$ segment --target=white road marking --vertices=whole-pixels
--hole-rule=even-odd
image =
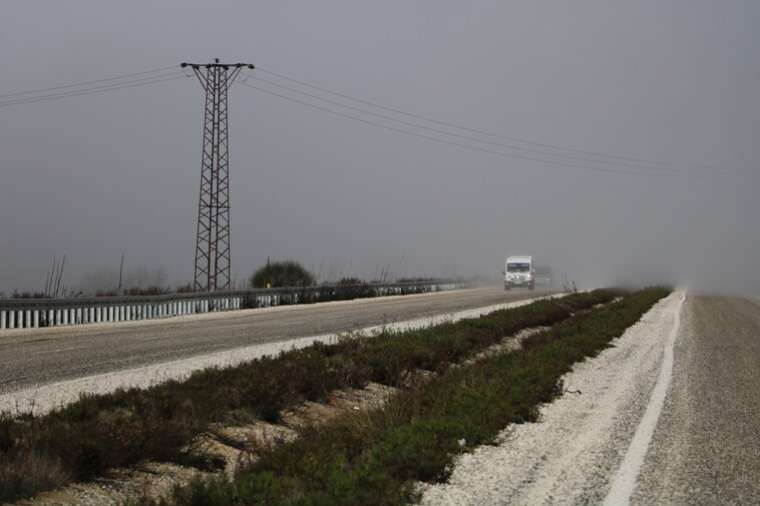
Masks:
[[[670,331],[663,355],[663,359],[659,375],[643,417],[638,426],[621,465],[617,472],[611,487],[603,503],[608,506],[628,505],[635,489],[640,471],[665,401],[667,392],[671,381],[674,357],[674,344],[680,328],[680,316],[683,303],[686,297],[683,292],[676,309],[674,324]]]

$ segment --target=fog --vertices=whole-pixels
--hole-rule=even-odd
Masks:
[[[444,144],[357,122],[235,84],[230,91],[231,231],[233,276],[240,282],[268,258],[296,258],[325,279],[341,274],[373,278],[385,270],[396,276],[499,276],[506,255],[527,253],[583,286],[664,282],[710,289],[750,291],[760,290],[758,173],[760,118],[760,68],[757,64],[760,3],[749,1],[560,1],[556,2],[358,1],[159,2],[34,2],[4,1],[0,27],[0,94],[57,86],[194,61],[242,61],[307,82],[404,111],[503,135],[582,150],[667,162],[669,169],[606,164],[621,173],[542,163]],[[63,284],[75,287],[118,270],[122,251],[127,272],[161,272],[172,285],[192,280],[201,148],[202,90],[194,77],[120,90],[0,108],[0,291],[42,290],[52,257],[68,255]]]

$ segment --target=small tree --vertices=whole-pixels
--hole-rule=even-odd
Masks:
[[[249,280],[249,285],[253,288],[280,287],[304,287],[313,285],[315,282],[315,276],[307,270],[299,263],[291,260],[270,262],[268,258],[266,265],[256,270]]]

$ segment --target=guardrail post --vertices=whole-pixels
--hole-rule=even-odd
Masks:
[[[5,329],[6,327],[6,311],[2,310],[1,312],[0,310],[0,329]]]
[[[9,328],[11,329],[15,328],[15,310],[11,310],[9,313]]]

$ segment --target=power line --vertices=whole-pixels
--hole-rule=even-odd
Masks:
[[[44,95],[26,97],[13,100],[0,101],[0,108],[10,107],[15,105],[30,104],[39,102],[93,94],[122,89],[137,87],[179,79],[183,79],[187,77],[182,72],[176,72],[161,76],[154,76],[87,88],[73,90]]]
[[[590,156],[632,162],[652,168],[675,169],[674,165],[669,162],[615,154],[569,147],[512,136],[502,134],[441,120],[391,107],[336,91],[301,80],[297,79],[269,70],[257,67],[258,71],[339,97],[398,114],[414,118],[447,127],[487,136],[560,151],[571,152]],[[713,168],[705,165],[693,165],[698,167]]]
[[[617,162],[572,155],[549,152],[544,150],[486,140],[479,138],[451,132],[417,123],[401,120],[395,117],[339,102],[310,93],[269,80],[260,78],[249,74],[248,78],[295,93],[341,107],[415,128],[483,144],[551,157],[607,165],[615,167],[621,166],[630,168],[660,171],[678,171],[668,167],[658,167],[622,162]]]
[[[318,110],[373,126],[443,144],[486,153],[512,159],[518,159],[537,162],[549,165],[561,166],[610,173],[633,175],[662,176],[665,174],[655,173],[645,173],[628,170],[618,170],[610,168],[591,166],[561,162],[499,151],[440,138],[384,124],[338,111],[279,93],[244,82],[240,82],[243,86]]]
[[[76,87],[105,82],[116,81],[127,78],[154,73],[156,73],[176,68],[174,65],[137,72],[126,74],[122,74],[114,77],[92,80],[45,88],[40,89],[14,92],[10,93],[0,94],[0,100],[9,97],[40,93],[45,92]]]

